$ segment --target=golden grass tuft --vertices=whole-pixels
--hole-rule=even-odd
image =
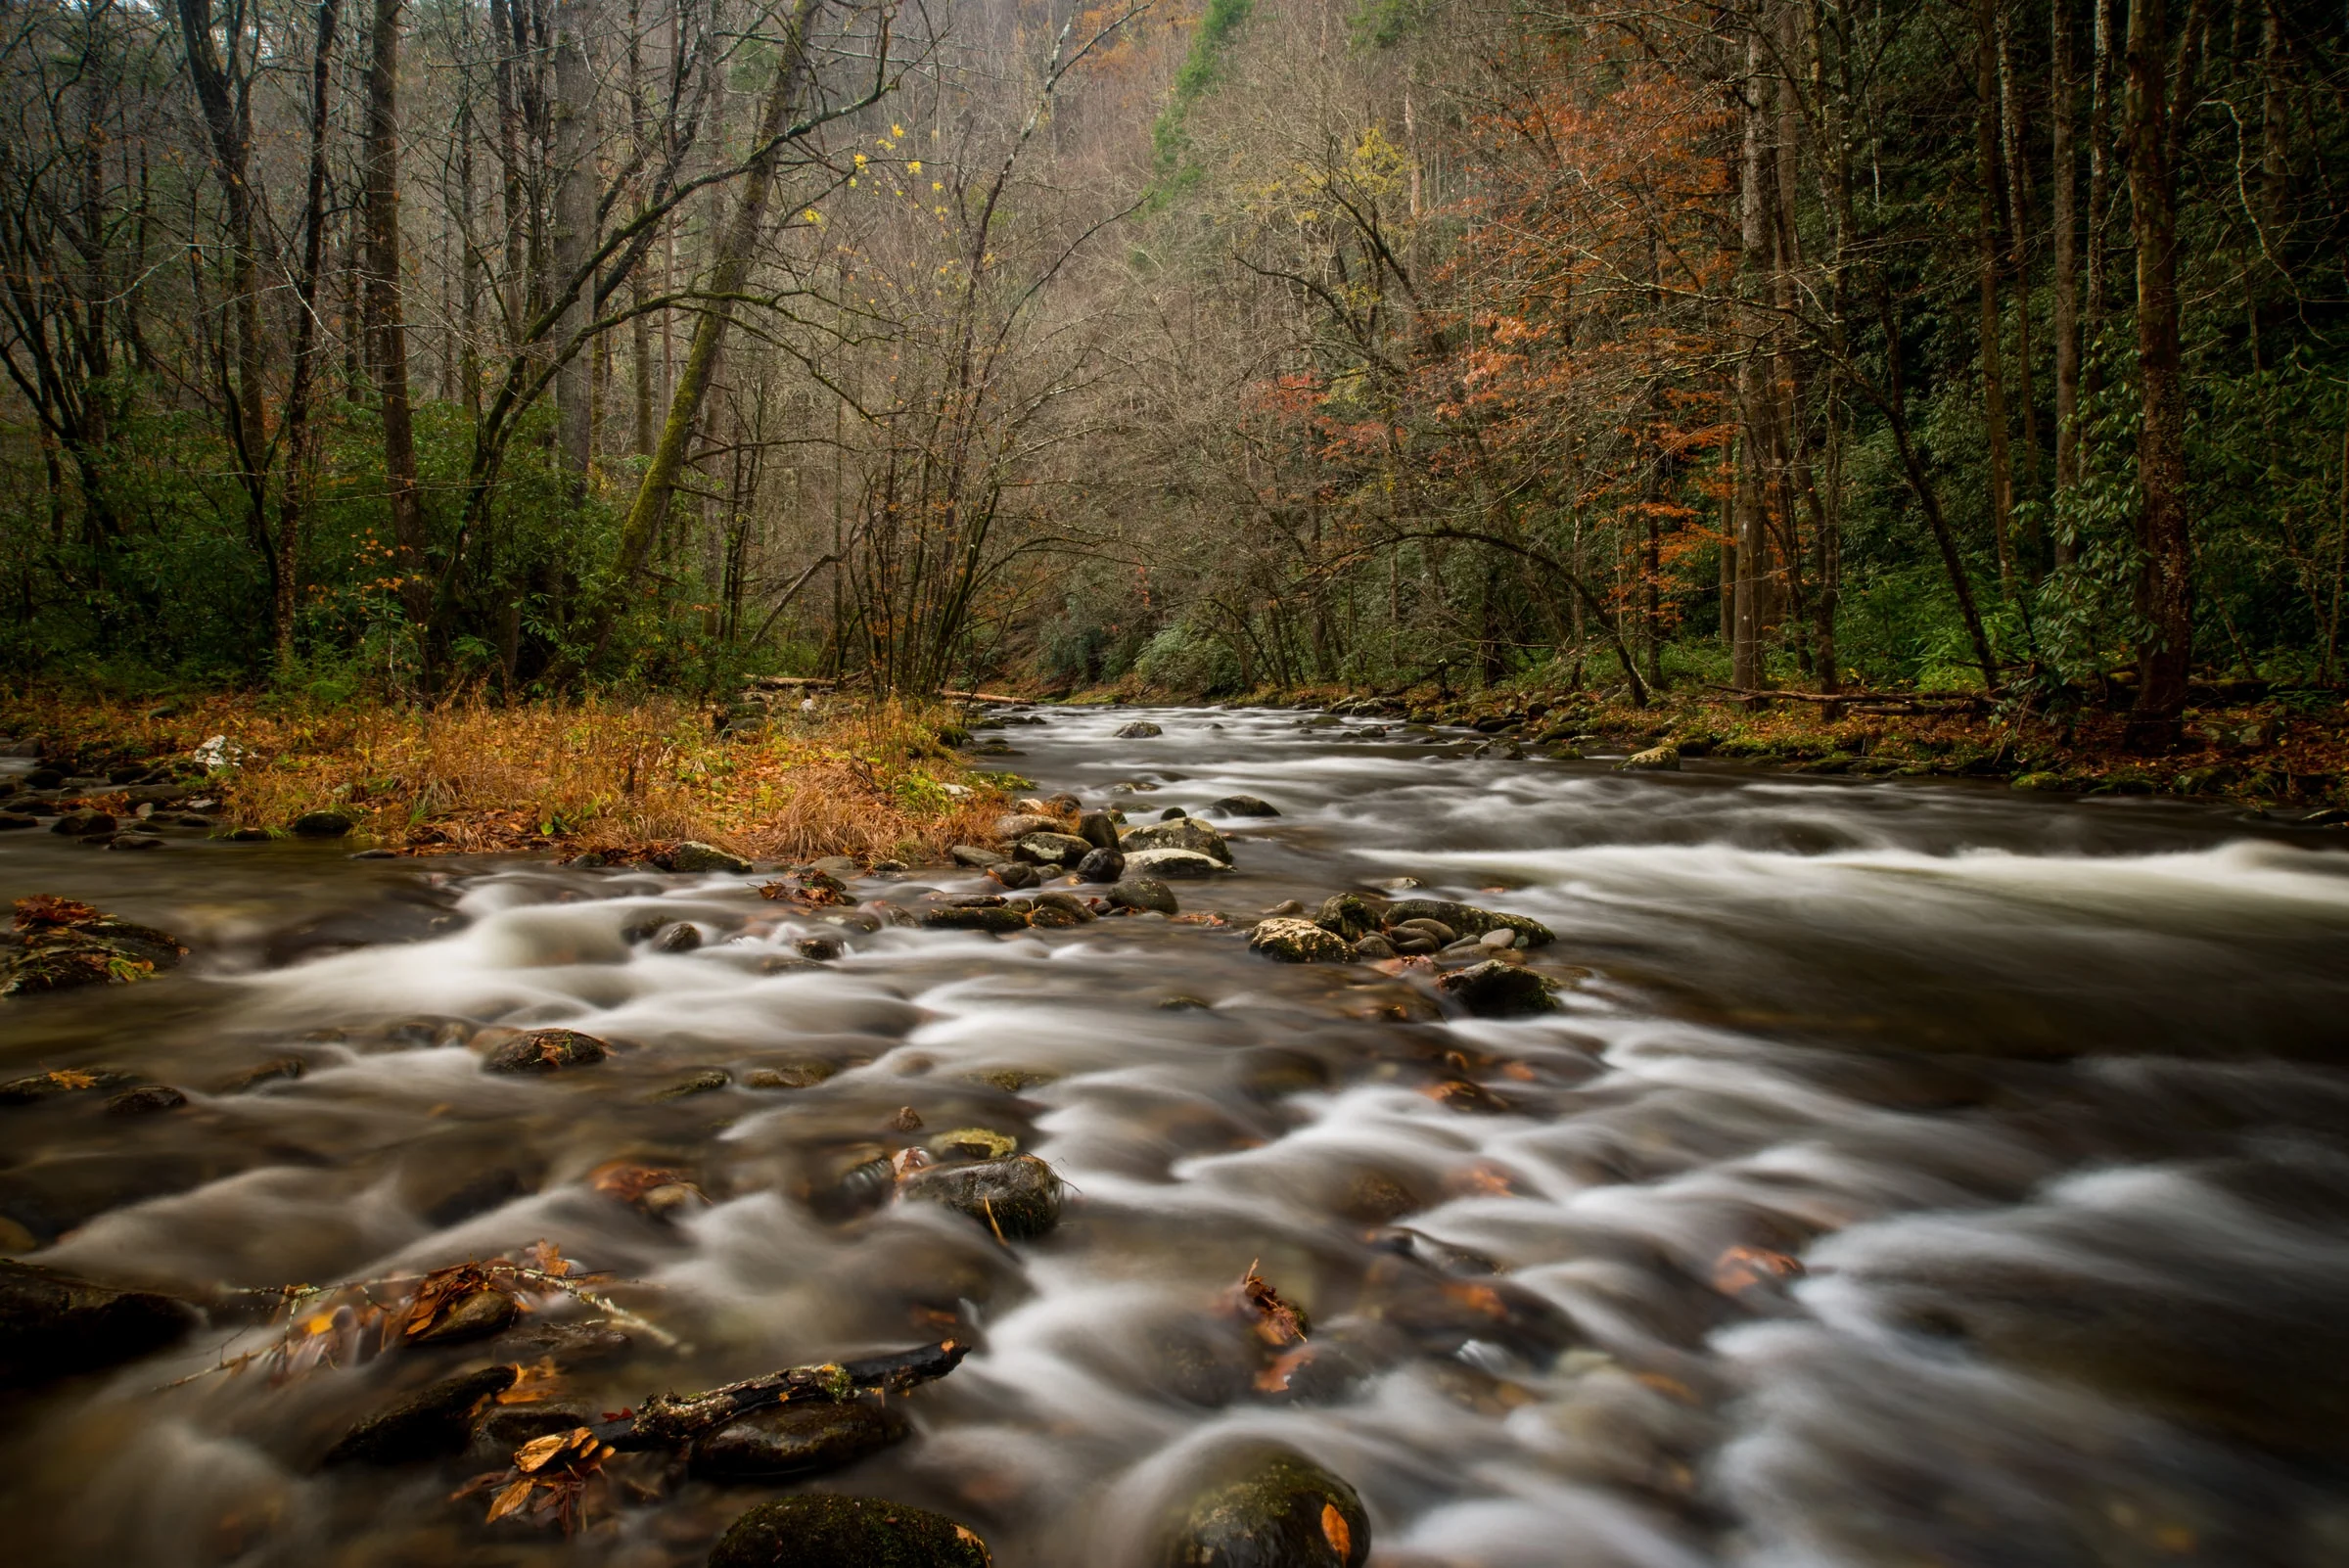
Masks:
[[[940,860],[955,842],[984,842],[1003,799],[935,740],[945,711],[902,703],[831,707],[811,716],[781,708],[762,732],[728,739],[714,735],[707,709],[668,697],[495,706],[475,698],[431,707],[352,705],[314,709],[223,694],[184,700],[160,713],[149,703],[41,691],[0,699],[0,730],[43,739],[51,753],[182,759],[211,735],[222,735],[253,755],[218,781],[224,821],[281,829],[308,810],[342,809],[374,844],[427,853],[554,850],[632,856],[685,839],[708,841],[749,857]]]

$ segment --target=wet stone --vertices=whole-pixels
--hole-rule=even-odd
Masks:
[[[1114,848],[1091,849],[1074,867],[1075,872],[1082,881],[1090,884],[1116,884],[1126,871],[1126,859],[1122,852]]]
[[[939,1513],[885,1499],[810,1495],[762,1503],[739,1517],[720,1539],[709,1557],[710,1568],[992,1568],[983,1540],[973,1531]]]
[[[1081,860],[1094,847],[1085,839],[1076,835],[1057,832],[1036,832],[1025,836],[1018,841],[1014,852],[1017,858],[1026,862],[1056,867]]]
[[[1617,764],[1619,770],[1680,770],[1681,761],[1681,750],[1677,746],[1667,743],[1632,755]]]
[[[744,1077],[745,1087],[763,1089],[799,1089],[813,1086],[834,1076],[838,1069],[831,1064],[817,1061],[804,1061],[754,1070]]]
[[[1115,738],[1127,739],[1159,737],[1164,733],[1161,726],[1153,722],[1145,720],[1134,720],[1121,726],[1113,732]]]
[[[1116,822],[1105,810],[1082,813],[1078,822],[1078,835],[1092,847],[1117,850],[1119,830]]]
[[[308,1065],[299,1057],[285,1057],[263,1063],[235,1076],[222,1083],[217,1092],[224,1094],[251,1092],[279,1082],[290,1082],[303,1078]]]
[[[115,1095],[107,1102],[107,1111],[114,1115],[147,1115],[182,1108],[188,1104],[187,1096],[179,1089],[163,1084],[151,1084],[130,1088]]]
[[[1517,964],[1491,959],[1441,977],[1436,983],[1439,991],[1474,1017],[1506,1018],[1533,1016],[1557,1011],[1557,1004],[1543,977]]]
[[[969,845],[956,845],[949,850],[949,857],[956,864],[983,870],[998,861],[1000,857],[997,852],[991,849]]]
[[[1231,870],[1231,865],[1203,853],[1179,848],[1154,848],[1130,852],[1127,855],[1127,871],[1139,876],[1160,879],[1193,880],[1210,878]]]
[[[1178,912],[1178,905],[1174,896],[1162,881],[1146,874],[1120,879],[1110,890],[1106,899],[1112,907],[1137,911],[1154,912],[1170,916]]]
[[[493,1336],[511,1326],[519,1314],[519,1305],[514,1297],[500,1290],[481,1290],[468,1295],[425,1329],[407,1340],[410,1345],[444,1345],[465,1343]]]
[[[787,1405],[732,1423],[694,1444],[688,1458],[693,1475],[712,1480],[759,1482],[842,1468],[903,1440],[910,1426],[894,1407],[858,1402],[842,1404]]]
[[[461,1374],[431,1385],[356,1423],[325,1453],[325,1464],[359,1463],[391,1465],[437,1457],[461,1452],[469,1443],[478,1413],[485,1403],[514,1384],[520,1372],[516,1365],[499,1364]]]
[[[1506,928],[1516,933],[1521,945],[1529,947],[1544,945],[1554,941],[1554,935],[1546,926],[1529,917],[1494,911],[1450,900],[1427,899],[1405,899],[1394,901],[1383,916],[1389,928],[1426,920],[1437,922],[1449,932],[1446,941],[1480,937],[1493,930]]]
[[[0,810],[0,832],[29,829],[39,826],[37,817],[18,811],[9,810]]]
[[[1193,852],[1229,866],[1233,858],[1228,843],[1210,823],[1183,813],[1179,808],[1172,808],[1169,814],[1156,823],[1126,830],[1121,836],[1120,848],[1131,858],[1139,852],[1170,849]]]
[[[647,1103],[659,1104],[725,1089],[731,1083],[730,1076],[724,1070],[713,1068],[694,1073],[647,1095]]]
[[[1040,879],[1035,865],[1016,861],[1006,861],[990,864],[987,869],[990,880],[1005,888],[1016,890],[1035,887]]]
[[[83,1069],[64,1069],[27,1076],[0,1084],[0,1106],[28,1105],[59,1096],[80,1092],[120,1090],[134,1084],[132,1075],[109,1068]]]
[[[1280,812],[1267,802],[1250,795],[1238,794],[1224,797],[1210,804],[1205,810],[1218,815],[1265,818],[1280,816]]]
[[[541,1074],[601,1062],[609,1055],[608,1046],[596,1038],[569,1029],[547,1029],[526,1033],[494,1048],[484,1063],[484,1071],[505,1074]]]
[[[0,1386],[27,1386],[134,1360],[175,1342],[196,1322],[196,1313],[184,1303],[156,1293],[115,1290],[70,1275],[0,1259]]]
[[[1166,1512],[1153,1561],[1162,1568],[1357,1568],[1368,1557],[1370,1525],[1359,1496],[1349,1484],[1299,1452],[1277,1444],[1244,1444],[1213,1453],[1195,1467],[1179,1499]]]
[[[1349,961],[1351,954],[1348,942],[1312,922],[1294,918],[1276,918],[1261,921],[1251,932],[1248,945],[1252,952],[1286,963],[1337,962]]]
[[[815,935],[796,939],[793,944],[794,949],[802,956],[815,962],[838,961],[846,952],[845,944],[836,936]]]
[[[921,917],[925,928],[936,929],[1006,933],[1028,929],[1030,921],[1026,910],[1009,906],[947,906],[926,909]]]
[[[1313,920],[1320,928],[1350,944],[1379,930],[1381,925],[1381,907],[1358,894],[1342,893],[1330,896],[1319,907]]]
[[[1043,1235],[1059,1222],[1063,1202],[1062,1182],[1048,1165],[1031,1154],[968,1165],[933,1167],[911,1175],[899,1186],[900,1201],[937,1203],[967,1216],[1013,1241]]]
[[[320,839],[340,838],[347,835],[354,825],[352,819],[343,812],[331,810],[318,810],[299,815],[290,825],[292,833],[298,837]]]
[[[704,940],[698,927],[689,922],[679,922],[668,927],[652,942],[656,950],[671,953],[691,952],[701,947]]]
[[[117,827],[116,819],[109,813],[90,809],[79,809],[64,813],[52,823],[50,831],[56,834],[74,837],[92,837],[104,834],[112,834]]]

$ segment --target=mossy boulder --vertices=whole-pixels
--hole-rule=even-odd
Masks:
[[[1491,1018],[1534,1016],[1557,1010],[1557,1005],[1543,977],[1519,965],[1493,959],[1440,977],[1436,988],[1472,1016]]]
[[[751,862],[712,845],[697,841],[684,841],[674,846],[666,856],[667,867],[673,872],[689,874],[744,874],[752,869]]]
[[[1153,1561],[1161,1568],[1359,1568],[1369,1555],[1370,1524],[1358,1493],[1346,1482],[1294,1449],[1272,1444],[1245,1444],[1216,1454],[1200,1465],[1161,1522]]]
[[[186,950],[168,933],[120,919],[76,901],[45,896],[17,899],[12,927],[0,931],[0,995],[35,993],[97,984],[136,982],[176,964]]]
[[[1189,851],[1204,854],[1228,866],[1232,863],[1232,853],[1223,836],[1205,820],[1178,813],[1154,823],[1128,829],[1121,835],[1120,846],[1129,856],[1140,851],[1173,849]]]
[[[1140,912],[1153,912],[1172,916],[1179,911],[1175,897],[1163,881],[1148,875],[1134,875],[1121,878],[1110,890],[1107,899],[1111,906]]]
[[[1161,736],[1163,731],[1160,725],[1146,720],[1132,720],[1119,727],[1114,733],[1116,738],[1151,738]]]
[[[1352,956],[1350,944],[1343,938],[1309,920],[1280,917],[1260,921],[1250,933],[1250,951],[1287,963],[1347,962]]]
[[[1529,917],[1494,911],[1450,900],[1429,899],[1396,899],[1384,912],[1384,925],[1390,929],[1415,920],[1434,920],[1462,938],[1477,938],[1498,928],[1516,932],[1519,946],[1536,947],[1554,942],[1554,934],[1540,922]]]
[[[2027,791],[2060,790],[2063,784],[2062,775],[2054,771],[2042,769],[2022,773],[2011,781],[2010,788]]]
[[[1131,851],[1127,853],[1126,864],[1128,871],[1158,879],[1197,880],[1210,878],[1231,870],[1230,864],[1205,853],[1181,848],[1166,847]]]
[[[909,1176],[898,1186],[900,1201],[936,1203],[970,1217],[1010,1241],[1044,1235],[1058,1224],[1063,1205],[1063,1186],[1058,1176],[1045,1162],[1030,1154],[1005,1159],[929,1168]]]
[[[289,827],[296,837],[319,839],[333,839],[346,836],[354,826],[352,819],[342,811],[329,809],[307,812],[296,817]]]
[[[1313,922],[1350,944],[1381,929],[1381,907],[1358,894],[1344,893],[1331,896],[1320,905]]]
[[[77,1277],[34,1266],[0,1259],[0,1387],[27,1386],[134,1360],[177,1341],[196,1323],[196,1313],[186,1304],[161,1294],[112,1289]]]
[[[545,1074],[604,1061],[610,1053],[605,1043],[594,1037],[569,1029],[545,1029],[529,1032],[507,1039],[493,1048],[484,1062],[484,1071],[504,1074]]]
[[[1677,745],[1666,743],[1633,754],[1617,764],[1620,770],[1681,770],[1681,753]]]
[[[1014,854],[1019,860],[1057,867],[1079,861],[1095,847],[1084,838],[1061,832],[1039,831],[1023,836],[1015,846]]]
[[[975,1532],[939,1513],[879,1499],[807,1495],[762,1503],[739,1517],[718,1541],[709,1559],[710,1568],[992,1568],[985,1543]]]

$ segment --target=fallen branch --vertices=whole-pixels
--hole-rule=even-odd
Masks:
[[[1877,706],[1880,711],[1931,712],[1938,708],[1982,710],[1991,706],[1991,696],[1974,693],[1926,693],[1852,691],[1825,694],[1777,689],[1752,689],[1708,682],[1707,689],[1748,699],[1784,700],[1832,707]]]
[[[647,1400],[637,1411],[591,1427],[595,1440],[621,1451],[686,1445],[754,1410],[793,1403],[844,1403],[869,1392],[899,1393],[951,1372],[967,1353],[969,1345],[950,1339],[935,1345],[864,1360],[805,1365],[688,1396],[668,1395]]]

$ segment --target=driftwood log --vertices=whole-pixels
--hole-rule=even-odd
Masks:
[[[951,1339],[885,1357],[796,1367],[687,1396],[666,1395],[648,1399],[633,1414],[596,1424],[591,1429],[598,1440],[622,1451],[684,1446],[755,1410],[794,1403],[843,1403],[869,1392],[899,1393],[951,1372],[968,1352],[968,1344]]]

